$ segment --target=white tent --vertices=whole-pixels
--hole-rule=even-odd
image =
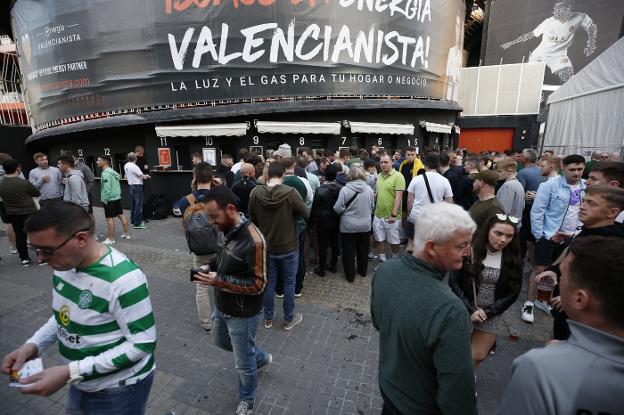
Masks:
[[[562,153],[570,154],[574,153],[587,155],[593,151],[622,152],[624,145],[624,39],[623,37],[594,60],[550,96],[548,100],[549,109],[543,148],[552,148]]]

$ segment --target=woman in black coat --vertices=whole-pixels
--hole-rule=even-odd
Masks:
[[[314,270],[315,274],[324,277],[326,269],[335,274],[339,252],[339,230],[340,216],[334,211],[333,207],[339,195],[342,186],[335,181],[338,170],[337,165],[333,164],[327,167],[325,171],[325,181],[316,191],[310,213],[310,223],[314,228],[318,239],[319,259],[319,267]],[[328,267],[327,263],[327,252],[328,246],[331,250],[331,257]]]
[[[520,255],[517,224],[518,218],[501,214],[497,214],[488,219],[485,226],[477,232],[472,244],[472,258],[467,258],[461,270],[450,272],[449,285],[452,290],[464,303],[471,316],[471,320],[473,324],[472,341],[472,360],[475,368],[485,359],[496,340],[496,336],[502,315],[515,301],[520,293],[522,278],[522,266]]]

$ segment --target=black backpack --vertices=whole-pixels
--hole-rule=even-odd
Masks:
[[[169,216],[170,210],[168,206],[167,200],[163,193],[157,193],[155,196],[153,208],[153,219],[157,220],[161,220],[165,219]]]
[[[209,223],[209,219],[202,203],[198,203],[194,195],[189,193],[186,197],[190,205],[184,212],[183,219],[183,225],[189,250],[197,255],[205,255],[217,253],[217,248],[222,237],[222,234],[215,225]]]

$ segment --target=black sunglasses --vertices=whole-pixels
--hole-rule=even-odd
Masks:
[[[89,231],[91,228],[86,228],[80,230],[76,232],[59,245],[53,248],[41,248],[29,245],[29,249],[33,251],[38,255],[49,257],[53,256],[57,250],[58,250],[68,243],[71,240],[75,238],[78,234],[82,232]]]

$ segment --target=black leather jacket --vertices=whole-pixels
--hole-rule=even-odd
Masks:
[[[509,283],[510,272],[509,268],[502,264],[499,278],[495,288],[494,301],[492,304],[482,307],[488,318],[504,313],[516,300],[520,294],[521,286],[521,269],[516,277],[517,284],[513,290]],[[462,268],[458,270],[450,272],[448,283],[451,289],[463,302],[471,315],[477,310],[474,300],[475,296],[473,289],[472,279],[469,275],[468,269],[470,262],[466,259]],[[478,294],[478,285],[476,288]]]
[[[223,313],[235,317],[250,317],[258,314],[262,310],[263,294],[266,285],[267,253],[264,237],[255,225],[243,217],[241,223],[224,236],[223,244],[218,247],[216,258],[213,269],[216,269],[215,298],[217,308]]]
[[[341,185],[334,181],[332,182],[327,182],[318,188],[315,194],[310,215],[311,221],[322,221],[331,220],[337,223],[339,222],[340,218],[336,213],[333,208],[342,187]]]

